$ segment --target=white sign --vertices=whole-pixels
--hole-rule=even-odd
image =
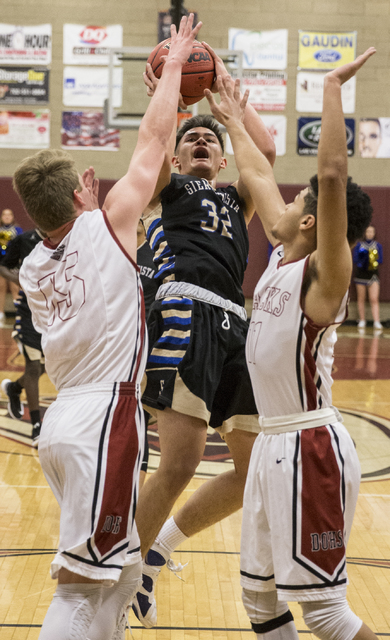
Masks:
[[[243,51],[243,69],[270,69],[281,70],[286,69],[287,65],[288,34],[288,30],[284,29],[265,31],[253,31],[233,28],[229,28],[229,49]]]
[[[286,136],[287,120],[284,115],[278,115],[262,115],[261,118],[274,140],[277,156],[282,156],[286,154]],[[227,134],[226,137],[226,153],[232,155],[233,155],[233,149],[230,138]]]
[[[0,148],[40,149],[49,147],[50,143],[50,111],[45,109],[37,112],[25,111],[0,111]]]
[[[359,122],[359,129],[357,137],[359,148],[359,154],[361,158],[390,158],[390,117],[368,117],[366,118],[361,118]]]
[[[108,96],[108,68],[67,66],[64,70],[63,97],[63,104],[66,106],[76,106],[101,107],[104,105],[104,101]],[[122,92],[123,68],[114,68],[113,106],[117,108],[121,106],[122,102]]]
[[[51,63],[51,53],[52,31],[51,24],[47,24],[31,26],[17,26],[8,24],[0,23],[0,62],[3,64],[47,64]]]
[[[281,111],[285,109],[287,97],[287,73],[276,71],[266,71],[244,70],[241,85],[242,92],[249,90],[249,103],[258,111]]]
[[[297,73],[296,92],[296,110],[299,112],[305,112],[322,113],[322,108],[323,98],[324,78],[326,74],[322,72],[317,72],[301,71]],[[349,81],[342,85],[341,91],[343,110],[344,114],[349,114],[354,113],[355,109],[356,83],[356,77],[352,77]]]
[[[122,25],[100,26],[93,26],[73,24],[64,24],[63,31],[63,60],[64,64],[93,65],[108,65],[109,60],[108,53],[108,49],[112,47],[122,47],[123,35],[123,30]]]

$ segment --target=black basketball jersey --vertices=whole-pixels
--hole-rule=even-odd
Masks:
[[[174,281],[183,281],[198,285],[238,304],[244,305],[244,297],[242,291],[242,284],[247,263],[249,244],[242,203],[234,186],[213,189],[206,179],[201,179],[188,175],[172,174],[171,183],[161,192],[161,204],[144,219],[148,242],[153,250],[159,283]]]
[[[137,265],[139,266],[142,285],[144,293],[145,315],[146,319],[147,319],[152,302],[155,300],[155,296],[159,285],[155,278],[156,272],[156,267],[153,261],[153,252],[146,240],[137,250]]]

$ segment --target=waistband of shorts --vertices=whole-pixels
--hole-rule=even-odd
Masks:
[[[158,290],[155,299],[158,300],[171,295],[180,295],[222,308],[226,311],[232,312],[246,322],[247,316],[245,308],[206,289],[194,284],[183,282],[168,282],[161,285]]]
[[[342,422],[343,420],[338,410],[335,407],[331,406],[326,408],[305,412],[273,417],[269,418],[259,417],[259,424],[262,432],[266,434],[276,434],[290,432],[323,426],[332,422]]]
[[[123,395],[127,395],[139,397],[140,395],[140,384],[132,382],[117,382],[115,383],[94,383],[63,388],[58,392],[58,398],[74,397],[79,395],[83,395],[97,393],[101,394],[112,393]]]

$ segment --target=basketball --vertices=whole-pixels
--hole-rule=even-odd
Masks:
[[[201,100],[204,96],[203,92],[205,88],[211,89],[214,79],[215,70],[213,58],[201,43],[195,40],[193,45],[191,54],[182,70],[182,78],[180,90],[184,101],[186,105],[191,105]],[[165,60],[160,59],[167,55],[170,47],[170,38],[158,44],[153,50],[149,56],[148,60],[156,77],[160,78]]]

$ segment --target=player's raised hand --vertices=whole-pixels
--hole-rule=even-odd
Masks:
[[[147,88],[147,94],[150,98],[153,96],[157,87],[159,80],[155,75],[151,66],[150,63],[146,63],[146,72],[143,72],[143,76],[144,82]],[[188,107],[184,102],[181,94],[179,92],[179,97],[178,106],[185,111],[186,111]],[[162,56],[161,59],[167,58],[166,56]]]
[[[348,81],[352,77],[357,73],[357,72],[365,63],[372,55],[376,53],[376,49],[373,47],[371,47],[362,54],[356,58],[353,62],[345,64],[338,68],[337,68],[326,74],[325,79],[330,79],[334,78],[340,81],[340,86],[341,85]]]
[[[202,44],[211,55],[214,61],[215,71],[215,79],[213,84],[211,88],[212,93],[218,93],[217,78],[219,75],[221,78],[230,77],[232,83],[232,79],[229,74],[222,59],[218,56],[211,46],[206,43],[207,42],[202,41]]]
[[[233,84],[231,76],[227,75],[223,77],[218,76],[216,81],[217,87],[221,100],[219,104],[217,104],[211,91],[206,88],[204,92],[210,106],[211,112],[218,121],[225,126],[228,126],[232,119],[242,122],[244,118],[244,114],[249,95],[249,90],[246,90],[244,96],[241,96],[240,89],[240,80],[236,79]]]
[[[202,25],[202,22],[198,22],[194,28],[192,27],[195,14],[191,13],[187,16],[183,16],[181,20],[178,33],[176,32],[176,28],[174,24],[171,25],[171,41],[168,54],[165,65],[166,64],[173,60],[178,60],[183,67],[191,53],[193,43]]]
[[[82,178],[84,185],[90,193],[91,203],[94,209],[99,208],[98,198],[99,186],[99,180],[95,178],[95,169],[91,166],[83,172]]]

